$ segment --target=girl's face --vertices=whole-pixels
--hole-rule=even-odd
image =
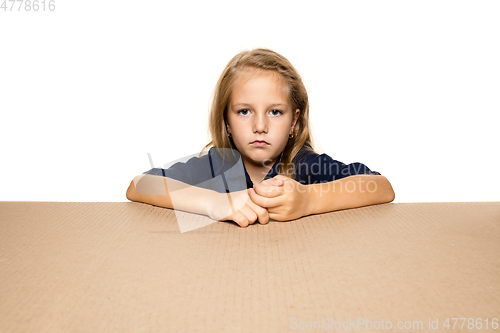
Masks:
[[[299,109],[292,111],[288,101],[285,82],[279,73],[258,69],[247,69],[237,80],[233,88],[228,107],[228,132],[232,135],[233,141],[247,167],[249,162],[258,167],[271,167],[286,146],[291,133],[300,113]],[[259,143],[254,141],[264,141]]]

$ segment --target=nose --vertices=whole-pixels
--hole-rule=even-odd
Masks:
[[[268,129],[267,120],[265,113],[257,113],[257,114],[254,119],[253,130],[254,132],[261,133],[267,133]]]

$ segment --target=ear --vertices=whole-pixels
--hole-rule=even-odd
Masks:
[[[293,118],[291,128],[291,130],[292,132],[298,119],[300,114],[300,109],[296,109]]]

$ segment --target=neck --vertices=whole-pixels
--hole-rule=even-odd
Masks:
[[[270,162],[265,163],[265,165],[261,164],[256,164],[244,158],[243,157],[243,162],[245,166],[246,170],[250,177],[253,183],[260,183],[265,177],[269,172],[269,171],[277,160],[277,158]]]

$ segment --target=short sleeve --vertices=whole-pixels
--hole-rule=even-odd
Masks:
[[[349,164],[345,164],[332,158],[326,154],[322,154],[320,155],[316,154],[314,155],[310,155],[298,163],[296,167],[298,171],[297,177],[299,182],[303,184],[310,184],[330,182],[336,180],[344,178],[349,176],[361,174],[372,174],[381,175],[378,172],[370,170],[366,165],[357,162]]]
[[[365,164],[357,162],[353,162],[355,163],[348,164],[344,166],[336,176],[335,179],[336,180],[355,175],[363,174],[372,175],[380,175],[380,173],[379,172],[370,170]]]
[[[237,191],[242,189],[246,189],[246,182],[242,162],[236,158],[230,161],[226,160],[222,160],[220,151],[213,148],[211,148],[208,154],[199,157],[195,156],[190,158],[185,162],[174,162],[169,168],[153,168],[143,173],[146,174],[161,176],[177,180],[189,185],[216,191],[221,193]]]
[[[210,159],[208,154],[207,154],[200,157],[194,156],[190,158],[185,162],[173,162],[173,164],[167,168],[153,168],[143,173],[147,174],[166,177],[180,181],[187,184],[195,186],[198,184],[208,180],[213,177],[213,172]]]

